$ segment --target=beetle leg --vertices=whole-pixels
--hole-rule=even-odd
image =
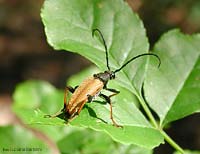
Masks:
[[[74,87],[74,88],[70,86],[66,86],[65,91],[68,90],[72,93],[74,93],[74,92],[78,86]]]
[[[97,93],[93,96],[89,94],[87,94],[88,99],[88,103],[92,102],[92,100],[93,102],[95,98],[99,96],[100,92]]]
[[[70,86],[66,86],[64,93],[64,106],[62,110],[53,115],[44,115],[45,118],[51,118],[58,117],[64,115],[63,112],[64,114],[66,106],[67,100],[67,95],[69,90],[71,93],[75,93],[74,92],[78,86],[77,86],[74,88]]]
[[[115,122],[115,121],[113,117],[113,111],[112,113],[113,109],[112,111],[112,105],[110,97],[114,96],[115,95],[119,93],[115,93],[109,96],[103,95],[105,94],[100,93],[100,95],[99,96],[105,99],[108,104],[109,102],[110,108],[110,118],[112,121],[114,126],[119,127],[123,127],[119,125]]]
[[[118,90],[105,87],[104,89],[108,91],[113,92],[115,94],[113,96],[121,92],[119,91]],[[110,95],[109,97],[111,97]]]
[[[92,96],[89,94],[87,94],[88,99],[88,103],[92,102],[94,98],[94,96]]]
[[[70,93],[74,93],[74,92],[78,86],[77,86],[74,88],[70,86],[66,86],[65,88],[64,95],[64,108],[61,110],[64,110],[66,108],[67,98],[68,91],[72,92]]]

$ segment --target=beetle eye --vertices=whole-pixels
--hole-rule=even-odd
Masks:
[[[110,76],[110,79],[114,79],[115,78],[115,74],[113,72]]]

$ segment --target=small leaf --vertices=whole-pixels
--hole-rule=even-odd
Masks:
[[[45,112],[54,113],[60,109],[63,105],[63,93],[54,88],[54,87],[47,82],[43,81],[29,80],[31,81],[27,81],[22,84],[17,85],[13,96],[14,98],[14,106],[18,108],[23,108],[27,109],[28,108],[33,110],[39,108],[43,110]]]
[[[65,153],[88,154],[92,154],[97,153],[108,154],[112,153],[116,154],[120,154],[124,153],[129,154],[150,154],[152,153],[151,150],[146,149],[138,147],[131,145],[125,145],[114,142],[109,136],[104,133],[99,132],[95,132],[91,130],[87,129],[81,131],[80,130],[74,131],[67,135],[61,140],[57,143],[61,153]]]
[[[17,114],[18,118],[19,116],[23,122],[31,127],[38,129],[44,133],[48,136],[53,140],[57,140],[61,138],[62,138],[63,134],[62,134],[65,130],[63,127],[64,123],[63,120],[56,118],[52,118],[51,120],[48,118],[44,118],[45,115],[49,114],[53,114],[60,110],[63,106],[63,93],[55,88],[47,82],[43,81],[30,80],[16,86],[16,87],[14,94],[13,93],[14,103],[12,107],[13,111]],[[54,126],[57,125],[56,127]]]
[[[30,132],[23,128],[19,126],[3,126],[5,127],[0,127],[0,135],[1,141],[0,148],[2,153],[14,153],[29,154],[38,153],[43,154],[47,154],[51,153],[51,152],[47,146],[42,141],[38,139]]]
[[[158,71],[155,67],[149,67],[147,73],[144,86],[145,97],[151,107],[159,116],[162,123],[166,124],[166,123],[186,116],[196,112],[200,110],[200,84],[199,80],[200,76],[200,65],[199,67],[200,60],[199,55],[200,57],[200,35],[193,35],[191,36],[182,34],[177,30],[173,30],[163,35],[160,40],[155,46],[153,50],[159,55],[162,61],[161,67]],[[152,65],[156,63],[151,61]]]
[[[186,116],[196,112],[200,112],[200,57],[197,61],[197,62],[192,71],[185,82],[184,85],[180,91],[171,108],[167,114],[165,119],[164,122],[164,123],[168,123],[175,120],[180,119]]]

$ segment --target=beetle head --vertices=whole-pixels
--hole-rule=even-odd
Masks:
[[[105,71],[105,73],[109,73],[110,79],[110,80],[115,79],[115,72],[111,71]]]

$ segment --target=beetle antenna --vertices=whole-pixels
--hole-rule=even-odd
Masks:
[[[151,53],[143,53],[145,54],[141,54],[134,57],[129,60],[118,69],[115,70],[114,73],[118,72],[128,64],[132,61],[138,58],[144,56],[148,56],[146,55],[151,56],[155,56],[158,60],[159,61],[158,68],[160,67],[161,63],[161,61],[158,55]]]
[[[104,48],[105,46],[106,57],[106,61],[108,70],[110,70],[108,58],[108,55],[107,46],[104,38],[103,35],[99,29],[93,29],[92,34],[93,37],[96,30],[99,34],[100,34],[101,38],[103,40]]]

